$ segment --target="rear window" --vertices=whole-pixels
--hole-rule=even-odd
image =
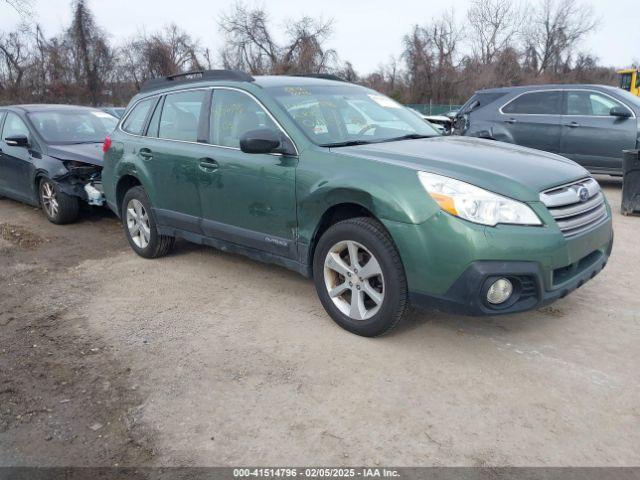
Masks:
[[[159,138],[195,142],[198,140],[198,130],[203,107],[208,91],[200,90],[196,90],[172,94],[168,94],[165,98],[159,125]]]
[[[562,106],[562,91],[542,91],[536,92],[526,93],[516,98],[502,108],[502,112],[508,114],[526,114],[549,115],[554,115],[561,114]]]
[[[506,95],[508,92],[481,92],[473,95],[461,108],[459,112],[461,114],[468,113],[478,108],[483,107],[492,103],[498,99]]]
[[[149,111],[156,99],[157,98],[149,98],[139,102],[128,115],[122,127],[123,131],[136,135],[141,135]]]

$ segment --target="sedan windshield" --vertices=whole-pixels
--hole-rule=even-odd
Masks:
[[[374,91],[350,84],[335,86],[299,86],[269,87],[269,92],[314,143],[321,146],[345,146],[424,137],[439,136],[438,132],[415,113],[391,99]]]
[[[118,122],[116,118],[105,112],[94,110],[72,110],[68,111],[43,111],[30,113],[29,117],[38,132],[48,144],[57,144],[101,143],[107,135],[113,131]]]

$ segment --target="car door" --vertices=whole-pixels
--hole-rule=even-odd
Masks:
[[[31,177],[32,163],[30,151],[27,147],[9,145],[6,141],[7,138],[18,135],[25,135],[33,142],[33,136],[26,124],[16,113],[8,111],[3,126],[0,144],[0,177],[2,177],[3,193],[7,196],[20,200],[32,201],[32,191],[30,181]]]
[[[4,170],[3,153],[0,145],[0,194],[4,193],[5,187],[5,177]],[[6,112],[0,110],[0,143],[2,143],[2,132],[4,119],[6,115]]]
[[[209,148],[202,142],[207,129],[201,126],[201,121],[208,116],[210,89],[195,89],[179,92],[166,94],[157,104],[151,117],[144,142],[139,151],[140,161],[143,165],[153,185],[152,201],[156,217],[160,225],[172,227],[180,230],[201,234],[200,221],[202,215],[199,191],[201,164],[208,162]]]
[[[247,131],[262,128],[269,128],[285,134],[266,109],[252,95],[240,90],[219,88],[214,90],[210,118],[210,157],[214,163],[211,168],[200,169],[202,210],[203,217],[202,228],[206,235],[289,258],[296,258],[297,249],[295,241],[297,228],[295,186],[295,172],[298,157],[275,154],[244,154],[239,147],[240,136]]]
[[[498,121],[506,133],[508,140],[516,144],[550,152],[557,153],[560,148],[561,133],[562,91],[558,90],[544,90],[524,93],[514,98],[501,107],[498,112]]]
[[[622,167],[622,150],[635,148],[637,134],[636,119],[632,111],[616,99],[605,93],[592,90],[567,90],[563,120],[563,130],[560,153],[591,170],[620,171]],[[611,116],[610,112],[613,107],[619,107],[629,111],[629,117]]]

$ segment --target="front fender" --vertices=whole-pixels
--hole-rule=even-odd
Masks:
[[[300,242],[309,244],[322,217],[330,208],[342,204],[355,204],[367,209],[378,219],[411,224],[420,224],[438,211],[437,205],[429,198],[419,181],[415,170],[400,166],[342,155],[313,152],[310,156],[305,153],[300,160],[296,181],[298,204],[298,229]],[[337,172],[328,179],[327,172]]]
[[[59,177],[66,175],[68,171],[62,161],[44,154],[36,153],[32,153],[31,158],[33,167],[31,171],[30,186],[30,194],[33,200],[39,203],[38,192],[39,177],[45,176],[54,180]]]

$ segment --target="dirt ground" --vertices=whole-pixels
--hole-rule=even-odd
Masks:
[[[410,466],[427,465],[616,465],[640,465],[640,261],[640,218],[619,215],[620,181],[601,179],[616,214],[614,255],[603,273],[568,297],[548,307],[511,317],[468,318],[436,312],[416,313],[391,335],[376,339],[359,338],[340,329],[324,314],[311,282],[281,268],[256,263],[242,257],[180,242],[171,257],[152,261],[139,258],[129,249],[116,218],[102,210],[87,211],[79,223],[60,227],[49,224],[38,210],[4,199],[0,200],[0,465],[380,465]]]

